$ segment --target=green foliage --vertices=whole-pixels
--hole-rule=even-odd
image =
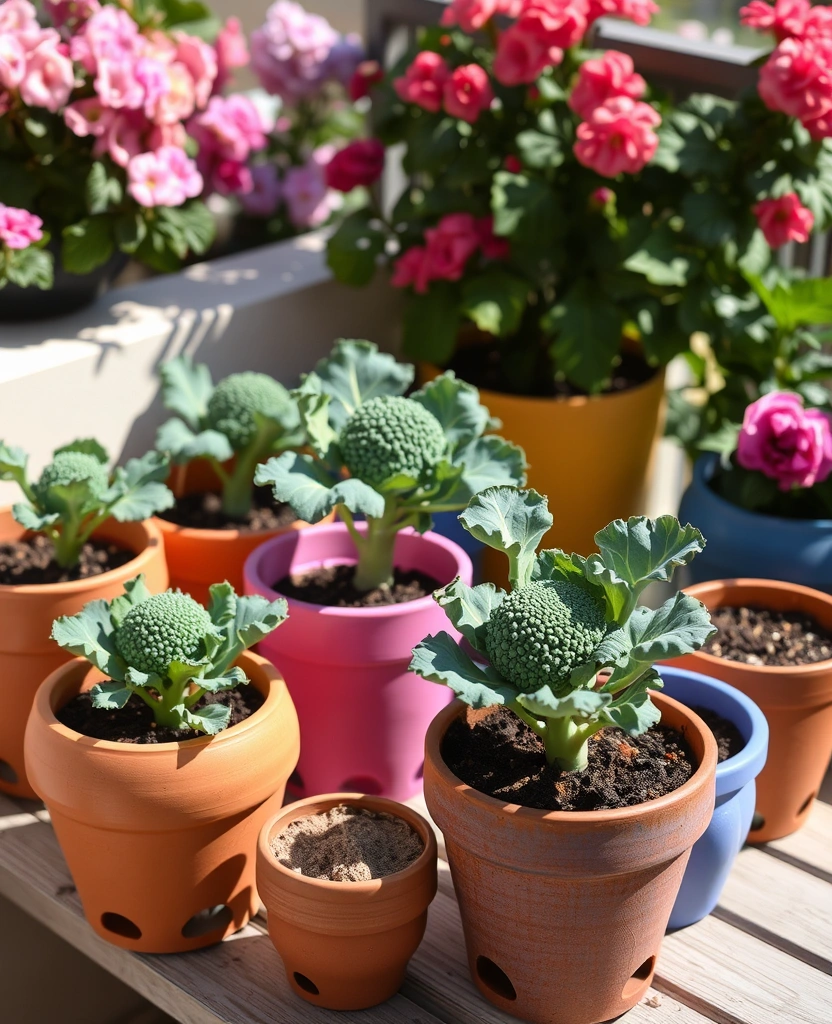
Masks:
[[[212,735],[227,727],[231,709],[219,703],[196,707],[206,693],[216,693],[246,684],[249,680],[235,663],[243,651],[257,643],[286,620],[286,600],[270,602],[259,596],[238,597],[229,583],[212,585],[207,610],[187,595],[175,590],[151,596],[141,575],[125,584],[125,593],[111,602],[100,600],[88,603],[78,615],[56,619],[51,636],[68,653],[86,658],[108,678],[90,691],[94,707],[119,711],[134,695],[151,707],[157,725],[173,729],[187,729]]]
[[[634,737],[658,722],[659,715],[648,694],[662,685],[653,663],[697,651],[715,631],[704,605],[681,592],[656,611],[636,606],[641,592],[653,581],[669,581],[675,568],[688,563],[705,546],[701,533],[669,516],[654,521],[643,518],[617,520],[596,535],[599,552],[587,558],[555,549],[534,552],[551,519],[544,500],[534,492],[497,487],[473,499],[460,520],[472,535],[508,555],[513,590],[508,594],[487,584],[469,588],[458,579],[435,595],[452,624],[488,665],[476,664],[445,632],[425,638],[414,650],[410,669],[424,678],[450,687],[463,700],[475,708],[503,703],[520,716],[543,740],[548,760],[570,771],[586,767],[588,739],[606,725],[616,725]],[[610,670],[607,680],[599,681],[599,671]]]

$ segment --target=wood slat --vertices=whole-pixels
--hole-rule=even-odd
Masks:
[[[832,805],[819,800],[815,804],[805,825],[797,832],[790,836],[771,842],[760,848],[765,852],[800,867],[806,868],[819,877],[832,884]]]

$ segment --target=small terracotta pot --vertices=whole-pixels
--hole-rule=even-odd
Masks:
[[[756,815],[747,841],[761,844],[791,834],[804,824],[820,788],[832,754],[832,661],[786,667],[749,665],[724,659],[700,651],[669,663],[722,680],[749,696],[764,711],[770,731],[768,760],[757,780]],[[686,592],[701,600],[711,612],[721,607],[750,605],[777,611],[799,612],[812,616],[827,629],[832,630],[832,596],[796,584],[766,580],[735,579],[703,583],[688,588]]]
[[[548,812],[507,803],[478,792],[457,779],[441,758],[441,744],[448,727],[465,709],[459,701],[437,715],[426,740],[425,795],[429,812],[443,832],[462,917],[471,976],[482,994],[500,1009],[536,1024],[595,1024],[615,1018],[637,1004],[651,984],[663,935],[693,846],[710,822],[714,807],[717,748],[711,731],[692,711],[658,693],[652,698],[662,714],[662,723],[683,732],[700,765],[685,785],[661,798],[623,809],[585,812]]]
[[[159,953],[187,952],[216,942],[245,925],[258,908],[255,886],[255,847],[261,826],[282,805],[286,780],[298,761],[299,731],[294,707],[283,680],[268,661],[248,652],[237,661],[266,701],[250,718],[214,736],[149,746],[101,741],[78,734],[59,723],[54,713],[70,699],[102,678],[84,659],[77,659],[53,673],[39,689],[26,732],[26,764],[33,787],[46,804],[89,923],[99,936],[118,946],[138,952]]]
[[[37,689],[49,674],[72,657],[51,640],[52,623],[59,615],[76,615],[90,600],[113,599],[123,592],[124,583],[141,573],[145,574],[148,587],[153,593],[163,591],[169,583],[161,536],[153,521],[121,524],[110,519],[94,533],[95,539],[112,542],[136,553],[136,557],[122,567],[91,578],[57,584],[0,586],[0,677],[5,698],[0,723],[0,791],[31,800],[37,796],[26,779],[23,748],[25,728]],[[26,535],[7,507],[0,511],[0,543],[16,542]]]
[[[424,936],[428,907],[437,892],[437,844],[432,828],[418,813],[401,804],[381,797],[346,793],[312,797],[290,804],[265,824],[260,834],[257,857],[257,886],[268,913],[269,934],[284,963],[288,981],[297,995],[316,1006],[343,1011],[372,1007],[392,997],[401,987],[407,964]],[[337,882],[315,879],[295,873],[278,862],[270,849],[270,840],[297,819],[323,812],[343,803],[397,816],[412,826],[424,841],[424,850],[417,860],[403,871],[367,882]]]

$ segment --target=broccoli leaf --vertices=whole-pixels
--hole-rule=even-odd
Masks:
[[[219,704],[212,704],[196,710],[187,709],[184,705],[178,705],[172,710],[179,713],[185,723],[193,729],[211,735],[215,735],[227,727],[231,714],[231,708]]]
[[[308,444],[319,458],[330,467],[338,466],[341,460],[337,450],[337,442],[338,434],[329,423],[331,395],[318,393],[301,388],[294,392],[302,425],[305,431]]]
[[[203,677],[196,680],[199,686],[209,692],[220,692],[241,685],[248,683],[248,679],[243,670],[238,667],[233,667],[225,673],[219,676],[207,677]]]
[[[218,676],[226,675],[228,670],[243,651],[257,643],[279,626],[287,618],[287,601],[281,598],[271,602],[261,595],[237,596],[233,620],[229,618],[221,628],[224,638],[216,653],[211,656],[213,672]]]
[[[162,683],[162,679],[154,673],[144,673],[132,666],[128,666],[125,675],[125,679],[130,686],[141,689],[153,688],[161,691]]]
[[[385,503],[382,495],[365,483],[356,479],[350,479],[333,482],[333,475],[310,457],[293,452],[286,452],[258,467],[255,476],[255,485],[272,485],[275,499],[289,504],[299,518],[310,523],[320,522],[337,505],[344,505],[352,512],[379,519],[383,514]]]
[[[91,455],[96,458],[99,462],[105,465],[109,463],[110,457],[106,449],[98,442],[94,439],[91,438],[87,439],[80,439],[57,449],[53,452],[53,457],[66,452],[77,452]]]
[[[617,726],[631,736],[638,736],[660,721],[662,715],[650,698],[649,689],[660,689],[663,684],[658,673],[652,670],[640,678],[637,683],[625,690],[610,703],[603,708],[600,714],[601,720]]]
[[[161,426],[157,432],[156,447],[161,451],[169,455],[176,464],[186,463],[197,458],[210,458],[222,463],[232,458],[234,453],[231,445],[226,436],[218,431],[210,429],[194,433],[181,419],[173,418]]]
[[[480,404],[479,392],[475,387],[456,378],[452,371],[447,371],[409,396],[424,407],[440,422],[453,449],[481,436],[491,425],[488,410]]]
[[[209,368],[203,364],[194,364],[190,356],[181,356],[164,363],[160,370],[163,400],[165,407],[178,414],[194,431],[198,431],[207,412],[207,405],[213,390],[213,385]]]
[[[20,447],[7,446],[4,442],[0,442],[0,480],[14,480],[26,491],[26,470],[28,462],[28,456]]]
[[[90,691],[91,702],[93,707],[108,710],[121,710],[132,695],[131,689],[122,682],[109,681],[97,684]]]
[[[429,681],[449,686],[458,697],[473,708],[479,708],[512,703],[518,691],[504,680],[490,667],[479,667],[461,649],[448,633],[442,631],[435,636],[428,636],[414,648],[409,670]]]
[[[15,520],[26,530],[35,532],[39,532],[59,521],[60,515],[56,513],[50,514],[40,515],[35,511],[33,507],[23,502],[13,504],[12,513]]]
[[[156,451],[150,451],[141,458],[129,460],[124,467],[116,468],[112,484],[104,498],[111,516],[120,522],[139,521],[149,518],[158,512],[172,507],[175,502],[174,495],[162,481],[166,479],[169,471],[169,460]]]
[[[214,584],[209,587],[210,598],[208,608],[209,614],[214,625],[221,629],[235,618],[237,606],[237,596],[231,584],[227,582]]]
[[[530,581],[536,558],[535,551],[542,538],[553,523],[545,498],[533,490],[519,491],[511,487],[502,486],[489,488],[473,498],[459,518],[463,525],[477,540],[506,554],[509,560],[509,578],[513,587],[523,587]]]
[[[472,588],[465,584],[458,577],[435,595],[438,604],[443,608],[452,624],[469,642],[480,653],[487,654],[485,647],[485,636],[486,626],[494,610],[499,606],[506,595],[504,591],[498,589],[491,583],[484,583]]]
[[[63,649],[74,655],[86,658],[103,673],[115,681],[122,682],[126,679],[126,666],[115,646],[108,602],[104,600],[96,600],[86,604],[82,611],[73,616],[62,616],[53,623],[51,634],[53,640]]]
[[[579,718],[584,719],[596,717],[603,707],[613,701],[611,695],[588,689],[576,689],[561,698],[556,697],[548,684],[533,693],[520,693],[517,697],[518,704],[535,715],[545,718]]]
[[[131,609],[147,600],[152,595],[146,585],[144,573],[124,583],[124,593],[113,600],[110,605],[110,617],[114,629],[120,629],[127,615]]]
[[[504,485],[515,487],[524,486],[526,464],[524,450],[500,437],[491,435],[474,439],[456,450],[453,459],[454,464],[463,468],[455,496],[467,503],[472,497],[489,488]]]

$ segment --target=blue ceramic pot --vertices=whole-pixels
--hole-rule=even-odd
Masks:
[[[459,521],[460,512],[442,512],[433,515],[434,526],[433,531],[452,541],[464,550],[472,560],[474,571],[473,578],[475,583],[482,579],[482,556],[484,549],[484,545],[465,530]]]
[[[741,752],[716,765],[716,798],[714,815],[708,829],[693,847],[680,890],[669,921],[669,928],[674,929],[688,926],[704,918],[715,908],[734,862],[748,835],[754,814],[756,791],[755,780],[766,762],[769,732],[765,716],[755,703],[742,693],[727,684],[695,672],[658,665],[664,684],[664,693],[687,706],[707,708],[734,723],[747,743]]]
[[[718,466],[718,455],[706,453],[694,465],[693,479],[682,500],[679,517],[683,523],[689,522],[702,532],[707,542],[705,549],[685,571],[685,585],[713,580],[737,578],[769,579],[795,583],[832,594],[832,520],[789,519],[751,512],[730,503],[713,491],[708,484]]]

